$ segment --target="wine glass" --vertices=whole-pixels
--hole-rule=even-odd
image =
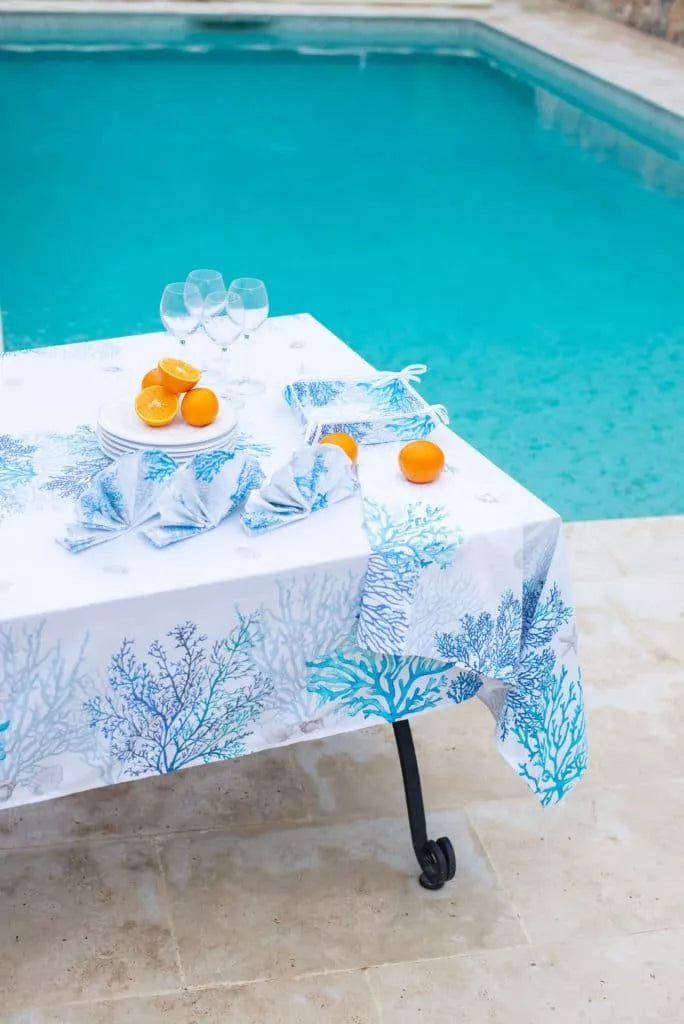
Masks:
[[[191,310],[202,306],[201,294],[195,285],[184,282],[176,282],[166,286],[162,295],[160,306],[160,317],[165,328],[183,347],[186,343],[187,337],[197,325],[197,316]]]
[[[252,278],[237,278],[231,282],[227,294],[226,307],[229,315],[240,328],[246,343],[250,337],[267,320],[269,309],[269,300],[265,284],[260,280]],[[229,382],[234,393],[244,395],[254,395],[265,391],[265,382],[249,377],[246,373]]]
[[[205,305],[213,310],[212,314],[205,319],[204,328],[209,339],[220,348],[223,355],[222,364],[217,373],[212,369],[202,377],[216,390],[220,397],[226,398],[238,407],[244,404],[239,395],[231,386],[231,382],[227,379],[225,371],[228,365],[227,358],[228,350],[238,339],[242,332],[242,327],[228,312],[225,291],[219,290],[208,295],[205,300]],[[238,306],[233,306],[236,311]]]
[[[267,319],[269,311],[269,301],[266,287],[263,281],[253,278],[237,278],[232,281],[228,291],[241,299],[244,312],[243,325],[243,335],[247,340]]]
[[[188,292],[186,296],[186,305],[189,311],[196,315],[198,320],[198,325],[204,325],[205,321],[212,313],[211,309],[207,304],[208,295],[218,296],[221,292],[225,295],[225,285],[221,273],[215,270],[203,269],[198,269],[190,272],[185,280]],[[196,299],[193,288],[199,289],[201,301],[198,306]]]

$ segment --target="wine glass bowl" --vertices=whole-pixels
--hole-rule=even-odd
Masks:
[[[195,285],[184,282],[175,282],[166,286],[163,292],[160,304],[160,318],[166,330],[178,341],[181,346],[185,345],[188,336],[197,325],[198,320],[194,310],[202,307],[202,299],[199,290]]]
[[[212,312],[207,307],[208,295],[217,295],[222,292],[225,296],[225,285],[222,275],[219,271],[208,269],[197,269],[190,272],[185,280],[188,293],[186,297],[187,309],[197,315],[198,323],[203,323]],[[201,300],[198,307],[194,290],[198,289]]]
[[[228,304],[230,309],[231,301],[236,302],[236,309],[242,309],[242,330],[246,340],[264,323],[268,316],[269,310],[269,297],[264,282],[254,278],[236,278],[231,283],[228,290]]]

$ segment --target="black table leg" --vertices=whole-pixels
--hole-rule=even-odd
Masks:
[[[424,888],[433,890],[442,888],[445,882],[453,878],[456,870],[456,861],[452,844],[446,836],[435,840],[428,840],[419,769],[409,722],[404,720],[392,723],[402,772],[412,842],[415,854],[422,871],[418,881]]]

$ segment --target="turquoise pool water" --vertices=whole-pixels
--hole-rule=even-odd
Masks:
[[[684,179],[674,144],[649,146],[590,114],[591,98],[570,103],[528,76],[517,77],[466,49],[402,46],[399,53],[345,46],[341,52],[272,44],[258,27],[247,49],[198,27],[170,42],[68,49],[15,32],[0,51],[0,296],[7,349],[157,329],[161,288],[199,265],[265,278],[275,313],[310,311],[382,369],[423,361],[431,367],[422,389],[429,399],[446,403],[456,430],[570,519],[684,513],[682,240],[684,236]]]

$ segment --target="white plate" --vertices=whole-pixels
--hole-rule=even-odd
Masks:
[[[191,454],[223,447],[229,448],[234,445],[238,435],[237,430],[231,431],[224,435],[208,441],[197,442],[193,445],[166,445],[164,428],[158,430],[159,441],[141,444],[120,439],[98,427],[98,435],[102,441],[114,446],[132,451],[145,451],[158,449],[175,453]]]
[[[222,403],[216,420],[207,427],[200,428],[192,427],[179,418],[164,428],[149,427],[140,420],[135,412],[132,399],[121,399],[101,406],[98,418],[98,426],[107,434],[119,440],[141,446],[162,447],[158,438],[159,432],[163,429],[163,449],[171,452],[177,447],[188,448],[224,437],[237,427],[237,418],[233,409],[226,403]],[[202,438],[197,438],[200,431]]]
[[[176,459],[189,459],[196,455],[218,450],[233,450],[235,443],[235,438],[230,438],[213,443],[200,449],[182,449],[175,447],[170,450],[165,448],[163,444],[156,446],[143,448],[122,442],[118,442],[104,436],[98,432],[98,437],[101,447],[109,454],[113,453],[117,455],[128,454],[134,454],[145,451],[159,450],[164,451]]]
[[[111,446],[101,441],[101,447],[104,453],[111,459],[117,459],[125,455],[136,454],[135,451],[128,449],[120,449]],[[172,457],[179,464],[184,464],[190,461],[195,455],[201,453],[185,454],[174,453]]]

